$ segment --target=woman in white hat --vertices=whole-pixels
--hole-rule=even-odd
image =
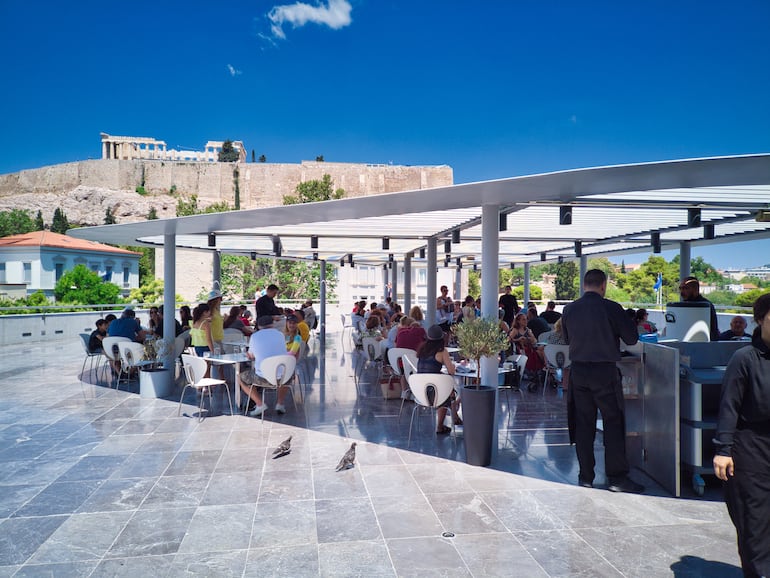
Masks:
[[[208,302],[211,312],[211,335],[214,347],[214,353],[223,351],[224,329],[224,322],[220,308],[222,301],[222,293],[218,290],[212,290],[208,295]]]

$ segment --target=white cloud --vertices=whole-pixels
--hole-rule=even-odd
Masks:
[[[351,16],[352,7],[348,0],[330,0],[325,4],[313,5],[302,2],[296,2],[295,4],[275,6],[268,12],[267,16],[271,23],[271,31],[274,37],[285,39],[283,24],[290,24],[295,28],[301,27],[308,23],[313,23],[327,26],[332,29],[337,30],[349,25],[352,21]]]
[[[226,67],[230,75],[234,77],[238,75],[242,74],[242,71],[237,69],[232,65],[227,63]]]

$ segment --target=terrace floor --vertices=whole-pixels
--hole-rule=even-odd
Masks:
[[[573,448],[567,442],[565,401],[559,391],[514,394],[501,399],[499,453],[490,468],[465,465],[462,436],[435,436],[429,417],[422,417],[407,449],[411,402],[399,420],[400,400],[384,400],[367,372],[359,397],[352,376],[351,359],[330,336],[324,365],[312,355],[313,382],[306,390],[306,403],[280,417],[271,411],[265,420],[217,414],[198,421],[192,395],[177,418],[179,389],[170,399],[140,399],[136,384],[116,392],[89,373],[79,378],[83,354],[77,341],[1,347],[0,382],[0,576],[529,576],[741,576],[734,531],[717,487],[710,487],[705,498],[673,498],[638,471],[631,476],[648,486],[645,495],[614,494],[602,489],[604,474],[599,465],[595,490],[577,487],[577,466]],[[334,468],[353,439],[358,442],[356,467],[337,473]],[[271,460],[272,449],[291,434],[293,451],[281,459]],[[595,448],[602,463],[600,434]]]

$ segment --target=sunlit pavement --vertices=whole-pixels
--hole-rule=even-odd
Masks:
[[[741,576],[733,528],[716,487],[706,494],[712,499],[673,499],[638,471],[631,475],[649,488],[644,495],[613,494],[602,488],[606,482],[599,466],[596,489],[578,488],[574,448],[568,445],[564,398],[557,390],[501,394],[499,454],[490,468],[465,465],[462,433],[436,437],[429,412],[421,415],[407,450],[411,401],[399,419],[400,400],[383,400],[372,369],[365,371],[359,396],[351,373],[356,354],[344,353],[331,335],[323,373],[317,348],[308,363],[314,379],[305,388],[305,402],[281,416],[271,410],[263,420],[219,413],[226,404],[220,395],[203,421],[197,420],[197,401],[191,393],[177,418],[179,387],[169,399],[141,399],[136,382],[116,392],[91,373],[79,377],[83,353],[76,341],[3,347],[0,384],[0,576],[413,576]],[[334,468],[352,441],[358,441],[356,467],[336,473]],[[273,461],[272,449],[291,434],[292,453]],[[597,436],[597,461],[601,464],[601,436]]]

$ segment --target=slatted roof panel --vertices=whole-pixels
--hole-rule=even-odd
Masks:
[[[446,257],[443,244],[455,228],[461,230],[461,243],[451,245],[450,259],[461,258],[465,263],[482,262],[481,225],[482,204],[493,204],[506,213],[507,229],[499,234],[499,264],[539,262],[544,252],[548,260],[575,257],[575,241],[580,241],[584,255],[599,255],[643,250],[650,246],[652,234],[659,233],[664,250],[686,240],[697,245],[770,237],[769,224],[754,219],[758,211],[770,211],[770,155],[762,154],[574,170],[335,201],[78,229],[69,232],[72,236],[113,243],[163,245],[165,234],[175,234],[176,245],[208,250],[208,233],[216,233],[216,250],[236,254],[264,256],[273,254],[274,238],[280,239],[282,257],[305,259],[320,258],[334,263],[353,253],[354,262],[384,264],[391,254],[400,262],[408,252],[417,255],[429,238],[436,238],[439,263]],[[714,224],[715,239],[704,238],[704,226],[688,227],[688,209],[700,209],[700,225]],[[570,206],[572,225],[559,225],[560,206]],[[311,236],[318,236],[318,249],[311,248]],[[389,237],[389,249],[383,249],[383,236]]]

